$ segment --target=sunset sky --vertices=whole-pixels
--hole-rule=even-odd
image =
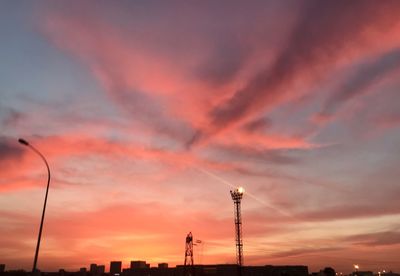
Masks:
[[[166,261],[172,266],[183,263],[186,233],[190,232],[203,243],[195,247],[195,264],[235,263],[233,203],[228,190],[241,185],[246,191],[242,203],[244,254],[244,265],[308,265],[311,272],[331,266],[339,272],[349,273],[355,263],[363,270],[400,270],[400,1],[230,1],[0,1],[0,263],[6,263],[6,269],[31,269],[43,203],[47,175],[43,161],[32,151],[16,142],[22,136],[47,156],[52,175],[38,268],[44,270],[76,270],[91,263],[105,264],[107,269],[111,260],[122,260],[124,268],[133,260],[145,260],[153,265]]]

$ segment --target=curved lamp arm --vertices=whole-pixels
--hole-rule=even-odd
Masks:
[[[45,158],[39,151],[25,140],[21,138],[17,140],[19,141],[18,142],[30,148],[41,157],[41,158],[44,162],[46,166],[48,174],[48,178],[44,203],[41,220],[36,249],[35,253],[34,262],[33,266],[32,273],[36,273],[36,268],[38,256],[40,245],[41,238],[43,225],[45,213],[47,202],[48,193],[50,181],[50,169],[46,159]]]

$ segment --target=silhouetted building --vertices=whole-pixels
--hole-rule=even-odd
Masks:
[[[308,275],[308,267],[306,266],[276,266],[266,265],[268,266],[264,266],[273,274],[270,275],[279,276],[301,276]]]
[[[158,266],[158,268],[162,269],[165,268],[163,269],[168,268],[168,263],[159,263]]]
[[[146,265],[146,261],[131,261],[130,268],[131,269],[141,269],[148,268],[147,263]]]
[[[86,275],[87,271],[87,268],[85,267],[83,267],[79,269],[80,276],[81,275],[83,276]]]
[[[6,272],[5,271],[5,264],[0,264],[0,273]]]
[[[90,273],[93,275],[97,275],[97,264],[90,264]]]
[[[2,275],[11,276],[28,276],[32,274],[29,272],[27,272],[24,270],[19,269],[21,270],[11,270],[5,271],[2,273],[1,273]]]
[[[105,265],[98,265],[97,268],[97,275],[103,275],[105,272]]]
[[[114,261],[110,262],[110,274],[113,275],[119,275],[121,272],[122,262],[120,261]]]
[[[355,276],[373,276],[373,272],[371,271],[355,271],[350,275]]]
[[[400,276],[400,274],[396,273],[394,273],[391,271],[387,272],[383,272],[378,275],[381,276]]]
[[[308,276],[308,266],[275,266],[268,265],[264,266],[242,266],[242,276]],[[221,265],[194,265],[194,274],[197,276],[215,275],[218,276],[234,276],[238,275],[238,265],[234,264],[225,264]],[[182,265],[178,265],[175,270],[175,275],[182,275],[184,268]]]

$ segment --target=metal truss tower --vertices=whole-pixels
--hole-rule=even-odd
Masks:
[[[193,251],[193,237],[191,232],[188,232],[190,233],[186,236],[185,251],[184,270],[183,276],[194,276],[194,270]]]
[[[241,186],[233,191],[230,191],[231,196],[234,202],[235,221],[235,230],[236,250],[237,264],[239,268],[239,275],[241,275],[241,268],[243,264],[243,251],[242,230],[241,209],[241,201],[244,191],[244,190]]]

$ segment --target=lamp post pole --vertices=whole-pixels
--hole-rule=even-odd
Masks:
[[[41,157],[41,158],[44,162],[46,166],[48,174],[47,186],[45,196],[43,209],[42,213],[41,220],[38,237],[35,253],[34,261],[32,270],[32,274],[36,272],[36,268],[39,250],[43,226],[44,219],[47,202],[48,193],[50,182],[50,169],[48,164],[44,156],[34,147],[25,140],[20,138],[18,141],[21,144],[30,148]]]

